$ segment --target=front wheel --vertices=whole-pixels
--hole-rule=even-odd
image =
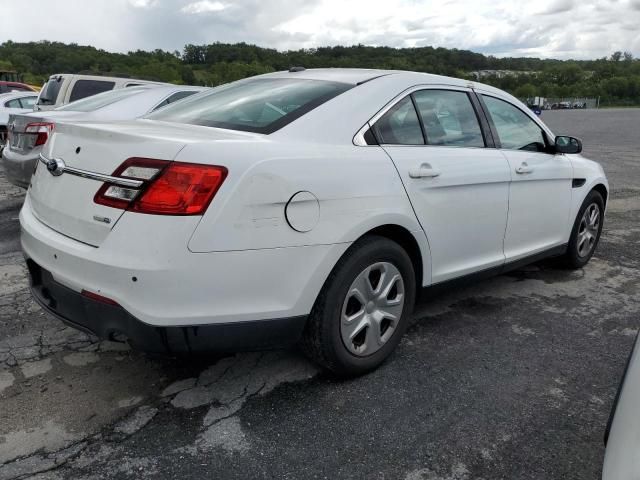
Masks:
[[[355,243],[345,254],[334,268],[326,282],[313,308],[306,327],[302,344],[304,351],[317,363],[337,374],[345,376],[360,375],[377,367],[390,355],[397,345],[405,329],[414,304],[416,284],[414,270],[410,257],[400,245],[384,237],[369,236]]]
[[[567,251],[564,257],[564,264],[570,268],[580,268],[587,264],[593,255],[599,241],[603,225],[604,209],[604,202],[600,192],[593,190],[586,197],[581,207],[575,220],[568,246]]]

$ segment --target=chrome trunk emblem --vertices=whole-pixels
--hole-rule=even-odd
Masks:
[[[64,173],[65,167],[64,161],[60,159],[49,159],[46,163],[47,170],[54,176],[60,176]]]

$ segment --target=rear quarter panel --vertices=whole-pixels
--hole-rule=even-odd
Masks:
[[[176,157],[177,161],[220,164],[228,168],[228,177],[200,222],[189,243],[191,252],[207,252],[275,248],[352,242],[371,229],[386,224],[400,225],[415,235],[425,258],[428,254],[428,245],[409,202],[395,167],[381,148],[285,142],[277,142],[266,139],[260,143],[228,145],[217,145],[215,154],[206,144],[188,146]],[[300,191],[310,192],[317,198],[319,206],[319,218],[311,230],[303,233],[295,230],[288,224],[285,212],[287,204],[293,195]]]

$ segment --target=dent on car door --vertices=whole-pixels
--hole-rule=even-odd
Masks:
[[[374,131],[378,140],[393,161],[401,177],[418,218],[428,238],[431,252],[431,265],[432,281],[436,283],[477,271],[500,265],[504,262],[503,241],[507,218],[509,171],[507,160],[496,149],[488,148],[468,89],[420,89],[400,100],[375,122]]]
[[[567,156],[554,154],[550,148],[549,141],[545,132],[533,119],[518,107],[504,100],[488,95],[481,95],[495,131],[501,152],[508,160],[512,180],[509,197],[509,212],[504,244],[504,249],[507,262],[511,261],[555,247],[567,242],[571,227],[570,211],[571,207],[571,187],[573,172],[571,161]]]

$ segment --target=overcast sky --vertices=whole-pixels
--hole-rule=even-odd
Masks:
[[[283,50],[340,44],[344,45],[433,46],[466,49],[498,56],[526,56],[585,59],[607,56],[616,50],[627,50],[640,57],[640,0],[329,0],[36,0],[22,1],[0,0],[0,41],[35,41],[43,39],[92,45],[111,51],[150,49],[181,50],[186,43],[201,44],[216,42],[245,42]]]

